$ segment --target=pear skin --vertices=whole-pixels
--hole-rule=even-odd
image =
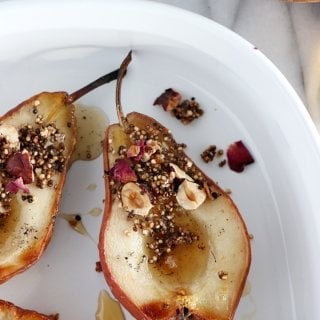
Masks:
[[[0,300],[0,318],[5,320],[6,319],[10,319],[14,320],[14,319],[35,320],[58,320],[58,315],[46,315],[38,313],[37,311],[25,309],[22,308],[17,306],[10,302],[2,300]]]
[[[230,197],[214,182],[199,169],[174,139],[170,130],[152,118],[136,112],[124,116],[121,106],[120,95],[121,78],[131,59],[130,53],[121,66],[117,86],[117,107],[119,122],[108,127],[103,148],[106,194],[104,215],[100,233],[99,246],[100,260],[105,279],[115,296],[136,319],[154,320],[185,319],[210,320],[231,320],[239,303],[249,270],[251,261],[250,240],[247,229],[238,209]],[[128,196],[128,182],[141,188],[140,194],[133,189],[132,194]],[[157,172],[154,180],[160,183],[154,183],[150,177],[153,172]],[[140,147],[144,154],[137,153]],[[122,191],[125,185],[126,190],[125,195]],[[145,200],[147,194],[150,199]]]
[[[70,160],[76,141],[77,124],[75,119],[73,102],[100,85],[116,79],[118,70],[102,77],[71,94],[64,92],[43,92],[28,99],[9,111],[0,118],[0,139],[6,142],[5,147],[1,147],[2,156],[1,177],[0,181],[4,200],[0,200],[2,211],[0,215],[0,283],[4,282],[15,275],[24,271],[32,265],[41,257],[51,238],[65,180]],[[31,170],[27,183],[17,174],[20,165],[22,171],[26,169]],[[19,155],[21,159],[12,161],[11,168],[8,164],[13,155]],[[22,154],[28,154],[27,158],[22,159]],[[28,161],[27,165],[22,161]],[[8,158],[4,156],[9,153]]]

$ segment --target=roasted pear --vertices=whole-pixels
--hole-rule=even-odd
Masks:
[[[117,78],[118,70],[102,77],[70,95],[65,92],[44,92],[34,96],[8,112],[0,118],[0,170],[1,174],[0,187],[0,283],[23,271],[39,259],[50,240],[58,208],[70,158],[76,142],[76,123],[73,102],[95,88]]]
[[[46,315],[38,313],[37,311],[25,309],[22,308],[17,306],[10,302],[2,300],[0,300],[0,319],[3,320],[58,320],[58,315]]]
[[[202,172],[185,153],[182,145],[177,143],[168,129],[155,120],[143,114],[134,112],[124,116],[121,105],[120,94],[122,78],[131,59],[131,52],[121,66],[117,82],[116,103],[119,122],[108,127],[104,144],[105,185],[106,189],[105,210],[100,235],[99,247],[101,263],[105,278],[114,295],[136,319],[154,320],[169,319],[194,319],[221,320],[232,319],[240,299],[245,284],[251,261],[250,241],[245,224],[236,206],[231,199],[221,188]]]

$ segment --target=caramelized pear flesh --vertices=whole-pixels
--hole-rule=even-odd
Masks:
[[[182,319],[188,315],[193,319],[232,319],[242,293],[251,262],[250,241],[246,227],[237,208],[228,195],[203,173],[195,165],[174,140],[170,132],[155,120],[145,115],[131,112],[126,118],[126,126],[115,124],[108,128],[104,145],[105,180],[106,192],[105,211],[100,236],[100,258],[105,278],[113,293],[136,319]],[[126,158],[128,154],[120,150],[132,150],[131,146],[139,144],[139,138],[135,139],[135,130],[146,134],[147,140],[156,134],[159,148],[148,160],[141,158],[130,159],[131,167],[135,170],[137,177],[136,182],[144,186],[144,193],[149,194],[153,206],[149,211],[147,218],[136,215],[134,209],[131,213],[121,200],[121,189],[124,184],[115,179],[114,169],[119,157]],[[170,198],[155,196],[150,179],[144,180],[144,173],[149,172],[147,168],[162,158],[161,168],[168,168],[168,175],[172,177],[173,193],[167,192]],[[161,217],[162,208],[173,202],[173,215],[169,216],[174,225],[168,223],[168,211]],[[155,225],[159,222],[164,236],[159,238]],[[173,227],[172,233],[162,228],[160,223]],[[181,241],[176,236],[176,230],[182,230],[179,235],[187,241]],[[163,177],[165,188],[170,188]],[[182,188],[187,181],[189,189]],[[162,178],[155,174],[157,182]],[[167,246],[163,250],[163,243],[171,244]],[[139,164],[144,171],[139,173]],[[198,189],[193,189],[193,184],[198,185]],[[172,237],[176,240],[172,246]],[[174,172],[175,167],[179,168]]]
[[[0,283],[1,283],[22,272],[36,262],[40,257],[50,241],[65,179],[69,165],[69,161],[75,146],[77,127],[73,102],[85,94],[99,86],[117,78],[118,69],[100,78],[69,95],[65,92],[44,92],[34,96],[12,109],[0,118],[0,189]]]
[[[16,320],[20,319],[27,320],[58,320],[58,315],[46,315],[38,313],[37,311],[24,309],[15,305],[12,303],[7,301],[1,300],[0,301],[0,319],[5,320]]]

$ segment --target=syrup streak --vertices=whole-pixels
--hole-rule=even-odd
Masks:
[[[97,187],[97,184],[93,183],[92,183],[88,185],[86,189],[89,191],[95,191]]]
[[[74,213],[59,213],[58,217],[59,216],[68,222],[69,226],[75,231],[82,235],[87,236],[96,244],[98,244],[96,242],[86,229],[82,221],[82,215],[84,214]],[[94,217],[98,217],[102,212],[102,208],[93,208],[86,214],[88,214]]]
[[[109,123],[108,117],[103,110],[97,107],[89,107],[76,104],[75,107],[75,114],[77,121],[77,142],[71,159],[71,163],[77,160],[93,160],[97,158],[102,152],[102,142],[104,138],[106,129]]]
[[[121,307],[119,302],[111,298],[109,294],[104,290],[101,290],[99,294],[98,301],[98,307],[95,315],[95,319],[98,320],[125,320],[124,316],[122,312]]]

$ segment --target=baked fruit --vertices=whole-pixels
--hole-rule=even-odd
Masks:
[[[3,320],[58,320],[59,318],[58,314],[54,315],[46,315],[38,313],[37,311],[24,309],[15,305],[12,303],[7,301],[1,300],[0,301],[0,319]]]
[[[0,283],[23,271],[38,260],[51,239],[52,232],[71,155],[75,146],[77,125],[75,119],[73,102],[95,88],[116,78],[119,70],[116,70],[69,95],[65,92],[44,92],[34,96],[8,112],[0,118],[0,257]]]
[[[185,153],[182,145],[175,141],[170,130],[155,120],[141,113],[134,112],[125,116],[122,110],[120,96],[122,78],[131,59],[131,52],[121,66],[117,83],[116,104],[119,122],[108,127],[103,148],[106,192],[105,209],[100,235],[99,248],[101,265],[106,280],[114,295],[136,319],[155,320],[174,319],[232,320],[245,284],[251,261],[250,241],[246,226],[234,202],[220,187],[201,171]]]

